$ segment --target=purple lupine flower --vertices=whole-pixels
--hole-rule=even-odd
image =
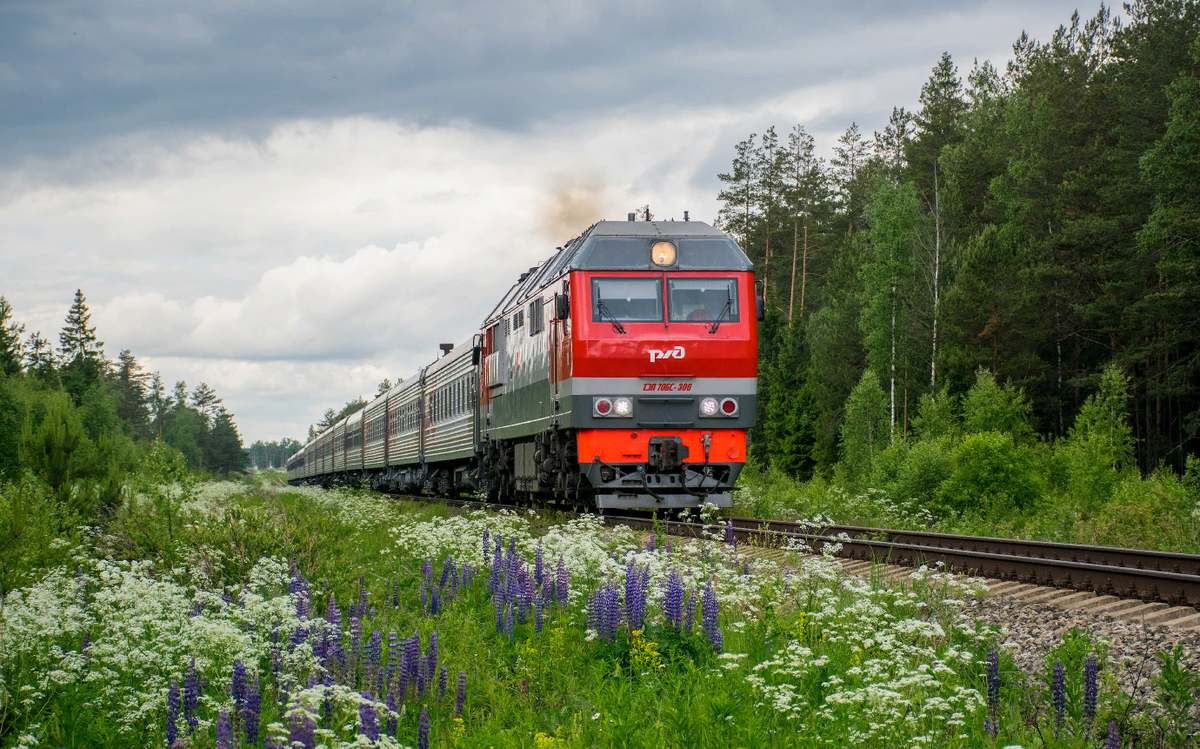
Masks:
[[[230,688],[230,693],[234,701],[235,714],[240,715],[245,706],[248,685],[245,665],[241,660],[237,660],[234,665]]]
[[[421,572],[423,578],[426,586],[432,586],[432,561],[430,558],[426,558],[422,563]]]
[[[423,706],[422,711],[419,717],[418,726],[418,741],[417,743],[418,749],[429,749],[429,741],[430,725],[427,706]]]
[[[401,653],[401,659],[397,666],[396,679],[395,685],[392,690],[401,702],[407,701],[409,680],[408,673],[409,672],[408,663],[407,648]]]
[[[398,609],[400,605],[399,598],[399,590],[400,586],[399,582],[393,582],[391,587],[392,591],[392,605],[394,609]]]
[[[183,709],[185,721],[188,726],[189,735],[193,734],[199,723],[197,712],[201,688],[199,675],[196,666],[195,657],[193,656],[185,676],[183,700]]]
[[[625,588],[625,603],[626,615],[632,629],[642,629],[642,624],[646,599],[646,589],[645,584],[648,580],[648,572],[645,576],[642,569],[634,565],[634,561],[631,559],[626,569]]]
[[[296,705],[290,712],[289,719],[289,747],[294,747],[298,744],[304,749],[314,749],[315,743],[315,737],[316,721],[313,714],[313,709],[309,707]]]
[[[386,676],[386,684],[389,688],[395,677],[396,670],[399,660],[399,641],[394,630],[390,630],[388,637]]]
[[[696,612],[699,602],[693,600],[692,592],[690,589],[686,591],[684,604],[683,605],[685,617],[684,622],[684,631],[690,634],[693,628]]]
[[[450,572],[454,565],[454,563],[452,555],[448,555],[446,559],[443,563],[442,573],[440,578],[439,585],[440,588],[445,588],[448,582]]]
[[[570,582],[570,572],[567,568],[562,555],[560,555],[557,566],[556,575],[557,578],[555,588],[557,600],[564,603],[568,602]]]
[[[227,710],[221,709],[219,712],[216,727],[216,745],[217,749],[236,749],[233,737],[232,729]]]
[[[522,603],[526,611],[526,619],[532,612],[535,592],[534,581],[525,571],[521,571],[524,584],[522,596]]]
[[[652,534],[646,545],[646,551],[652,553],[656,551],[657,545],[657,538],[656,534]]]
[[[499,596],[493,596],[493,602],[495,617],[495,626],[497,634],[503,634],[504,630],[503,612],[504,604]]]
[[[1056,725],[1061,726],[1064,719],[1066,701],[1065,668],[1060,660],[1056,660],[1052,676],[1052,695],[1055,712]]]
[[[989,716],[985,721],[985,732],[990,736],[995,737],[998,732],[998,716],[1000,681],[999,676],[999,664],[998,651],[992,649],[987,655],[987,673],[986,677],[987,687],[987,699]]]
[[[360,572],[359,583],[359,604],[358,608],[361,613],[366,611],[369,593],[365,579],[365,574]]]
[[[668,539],[667,546],[667,554],[669,555],[673,554],[673,548],[672,541],[669,537]]]
[[[80,648],[80,652],[85,662],[88,656],[87,652],[92,641],[92,636],[90,628],[85,633],[81,641]]]
[[[1105,745],[1105,749],[1121,749],[1121,740],[1117,722],[1115,720],[1110,722],[1108,726],[1107,737]]]
[[[1088,655],[1084,665],[1084,699],[1083,718],[1089,726],[1095,717],[1098,699],[1098,663],[1094,655]]]
[[[429,645],[427,655],[427,672],[431,679],[437,669],[438,649],[438,636],[435,629],[431,634],[429,641]]]
[[[543,599],[541,594],[537,594],[535,602],[535,611],[534,615],[535,627],[535,633],[540,634],[543,629]]]
[[[439,692],[438,697],[438,703],[444,702],[447,685],[448,673],[447,669],[444,665],[439,671],[438,680],[438,688]]]
[[[727,520],[725,531],[725,542],[736,549],[737,541],[734,532],[732,520]]]
[[[388,694],[386,703],[389,713],[385,722],[385,729],[388,735],[396,738],[398,727],[398,721],[396,716],[397,710],[397,705],[395,693],[396,692],[392,691]]]
[[[710,581],[703,594],[703,612],[702,616],[703,630],[707,640],[712,646],[715,652],[719,653],[723,652],[723,634],[720,628],[718,619],[719,609],[719,603]]]
[[[420,671],[420,653],[421,649],[419,632],[414,631],[413,635],[406,644],[406,659],[408,675],[410,681],[415,681]]]
[[[466,697],[466,676],[465,671],[460,671],[458,679],[458,684],[454,717],[461,717],[462,712]]]
[[[430,614],[435,617],[439,615],[440,606],[439,595],[439,589],[435,588],[431,592],[430,607],[431,609]]]
[[[368,692],[362,694],[363,701],[359,704],[359,713],[361,724],[361,734],[365,736],[372,741],[378,741],[380,733],[371,694]]]
[[[256,676],[247,693],[246,704],[242,718],[247,743],[253,746],[257,746],[259,729],[261,718],[261,690],[259,680]]]
[[[418,698],[424,698],[426,689],[426,673],[423,667],[418,670],[418,673],[416,679],[416,689]]]
[[[448,562],[450,589],[450,595],[454,595],[456,593],[459,586],[459,580],[458,569],[452,557],[453,556],[448,556]]]
[[[535,551],[534,581],[540,586],[543,582],[544,569],[543,560],[543,548],[540,539]]]
[[[667,578],[664,599],[664,614],[668,623],[677,628],[682,627],[683,612],[684,586],[682,577],[677,569],[673,568]]]
[[[485,564],[487,559],[489,550],[490,530],[485,528],[482,541],[483,557]]]
[[[750,573],[749,568],[749,562],[744,560],[743,565],[743,576],[749,576]]]
[[[512,639],[514,635],[513,609],[515,608],[515,604],[511,603],[505,605],[505,629],[504,633],[506,638]]]
[[[189,615],[190,617],[194,618],[198,616],[202,613],[203,605],[201,601],[197,599],[193,601],[193,606]]]
[[[341,613],[336,601],[336,594],[331,594],[326,609],[325,619],[327,623],[339,629],[342,620]]]
[[[167,705],[168,703],[165,731],[167,742],[167,746],[170,747],[174,744],[178,736],[178,721],[181,704],[181,697],[177,680],[172,680],[168,693]]]

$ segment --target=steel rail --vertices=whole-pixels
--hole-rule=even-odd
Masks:
[[[818,554],[829,544],[835,556],[880,563],[916,566],[943,563],[945,570],[1050,587],[1065,588],[1151,602],[1200,607],[1200,555],[1125,548],[973,536],[843,525],[818,526],[797,522],[732,517],[726,521],[737,541],[775,549],[795,540]],[[706,527],[700,524],[635,516],[604,514],[604,523],[609,526],[627,525],[636,530],[664,529],[670,535],[701,538]],[[459,507],[519,511],[529,507],[494,504],[479,500],[442,498],[438,500]],[[721,532],[721,526],[709,526],[707,530]]]
[[[1134,550],[1108,547],[961,536],[846,526],[827,526],[817,530],[803,524],[741,518],[729,519],[733,536],[741,542],[777,548],[794,539],[818,553],[827,545],[835,546],[835,556],[893,564],[917,565],[942,563],[946,570],[1026,583],[1178,605],[1200,606],[1200,555]],[[642,517],[604,516],[608,525],[626,525],[646,531],[661,526],[671,535],[701,537],[704,525],[671,521],[657,521]]]

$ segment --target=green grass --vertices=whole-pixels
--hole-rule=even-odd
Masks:
[[[1123,735],[1168,736],[1168,730],[1131,711],[1106,681],[1096,718],[1085,722],[1076,699],[1059,727],[1041,687],[1027,681],[1001,656],[1000,735],[988,736],[985,663],[994,635],[956,625],[957,600],[975,592],[928,570],[902,589],[889,588],[879,577],[847,578],[828,560],[790,556],[792,567],[780,568],[751,549],[735,550],[713,541],[647,552],[630,531],[604,532],[595,522],[463,513],[443,505],[389,498],[367,492],[280,489],[265,481],[255,485],[209,484],[178,493],[171,509],[146,497],[103,533],[72,549],[59,570],[7,596],[0,618],[0,746],[164,746],[170,684],[183,685],[192,657],[206,682],[195,735],[182,731],[183,746],[213,747],[219,713],[233,705],[229,687],[235,661],[241,660],[263,689],[262,732],[283,738],[305,702],[319,710],[318,739],[328,746],[364,745],[359,693],[373,691],[366,668],[327,667],[344,684],[324,691],[321,666],[310,650],[317,634],[288,654],[288,642],[300,627],[316,634],[321,627],[299,617],[285,587],[291,561],[309,583],[313,616],[322,615],[332,595],[341,609],[343,643],[350,643],[346,606],[358,597],[361,578],[374,609],[360,621],[365,639],[380,631],[386,664],[389,631],[404,639],[417,632],[424,648],[437,630],[440,663],[449,669],[448,697],[409,698],[398,717],[395,741],[384,733],[378,746],[417,746],[419,714],[427,709],[434,747],[959,746],[1093,746],[1084,727],[1120,719]],[[532,622],[515,624],[512,638],[497,632],[481,535],[484,528],[517,538],[522,564],[530,564],[539,540],[552,570],[560,554],[572,572],[570,605],[548,607],[540,635]],[[623,623],[610,643],[588,628],[587,596],[607,580],[623,591],[628,554],[650,576],[646,623],[636,632]],[[678,570],[695,596],[711,581],[719,606],[725,653],[715,653],[697,623],[690,633],[665,622],[657,594],[671,570]],[[450,597],[437,617],[422,611],[423,562],[431,560],[435,585],[447,554],[479,568],[475,582]],[[1104,661],[1103,647],[1075,638],[1068,677],[1078,694],[1080,652],[1096,652],[1106,672],[1121,666]],[[461,723],[453,717],[458,672],[466,673],[467,697]],[[386,728],[386,710],[375,693],[380,726]],[[272,670],[272,649],[282,656],[282,669]],[[168,533],[162,513],[176,516]]]

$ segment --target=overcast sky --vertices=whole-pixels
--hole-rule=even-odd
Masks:
[[[517,275],[599,218],[618,218],[646,203],[659,218],[715,218],[717,173],[728,168],[735,142],[774,123],[782,133],[802,123],[825,152],[852,121],[869,136],[898,104],[915,110],[920,87],[943,50],[952,53],[964,77],[976,58],[1004,65],[1021,30],[1045,40],[1077,5],[1056,0],[988,2],[682,2],[596,3],[585,0],[464,2],[225,0],[189,3],[154,0],[0,0],[0,292],[14,304],[17,319],[55,341],[75,289],[83,288],[109,357],[126,348],[170,381],[209,382],[236,416],[245,442],[304,436],[323,411],[432,361],[438,343],[466,340]]]

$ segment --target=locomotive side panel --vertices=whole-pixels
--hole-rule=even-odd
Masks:
[[[505,370],[502,387],[492,390],[488,436],[498,439],[515,439],[534,435],[552,426],[555,417],[553,385],[551,378],[551,318],[553,310],[553,295],[537,294],[509,313],[502,324],[507,331],[497,358]]]

